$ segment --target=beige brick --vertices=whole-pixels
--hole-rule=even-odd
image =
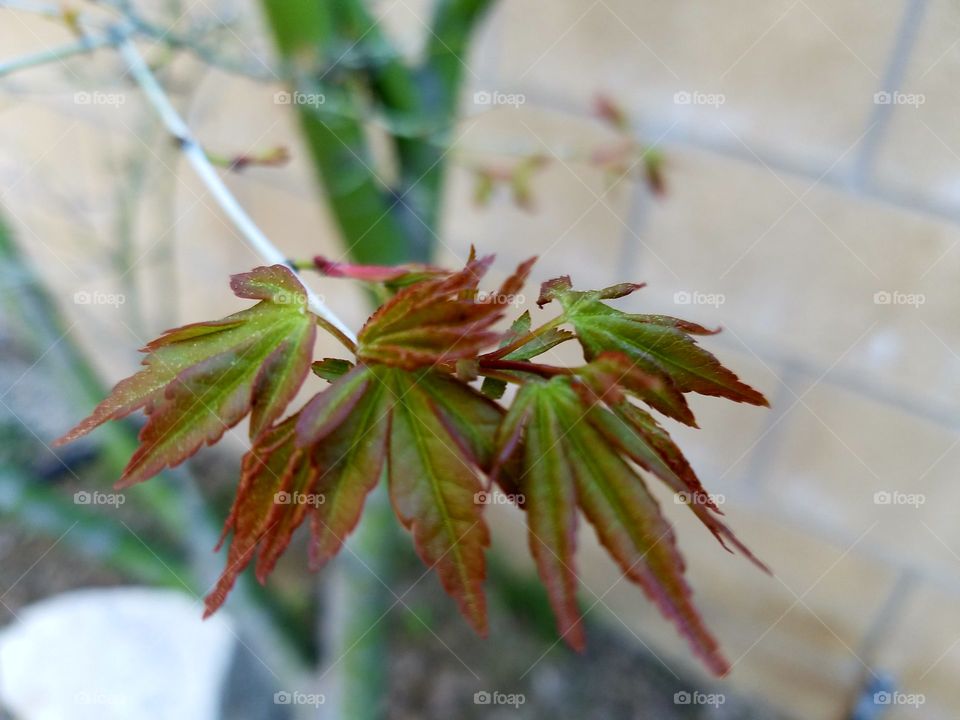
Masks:
[[[935,575],[954,575],[960,543],[954,508],[956,501],[955,465],[960,452],[955,433],[851,393],[823,384],[814,387],[788,414],[783,423],[785,428],[783,444],[765,479],[764,496],[784,514],[852,541],[871,527],[861,546],[894,563],[921,568]]]
[[[739,2],[713,5],[691,1],[668,3],[609,0],[597,3],[553,3],[547,13],[541,4],[527,1],[506,4],[499,20],[504,36],[500,52],[502,85],[548,98],[585,105],[597,90],[606,90],[628,103],[641,117],[696,122],[724,134],[723,122],[758,145],[796,147],[798,137],[804,139],[802,154],[831,159],[852,144],[863,130],[900,14],[900,5],[857,2]],[[673,96],[680,91],[724,94],[727,99],[720,109],[674,105]],[[534,20],[537,32],[529,31]]]

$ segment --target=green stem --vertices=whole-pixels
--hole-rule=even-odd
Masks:
[[[566,320],[562,315],[550,321],[496,350],[481,356],[480,360],[494,360],[503,358],[515,351],[523,347],[538,337],[562,324]]]
[[[323,318],[316,316],[318,326],[319,326],[331,334],[352,353],[356,353],[357,349],[357,345],[352,339],[348,337],[334,325]]]

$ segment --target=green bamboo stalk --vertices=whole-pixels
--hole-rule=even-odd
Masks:
[[[329,67],[337,58],[338,44],[333,3],[308,0],[262,0],[285,70],[295,90],[306,93],[323,92],[332,106],[349,108],[349,113],[324,111],[324,103],[296,105],[296,109],[303,134],[332,212],[341,230],[347,250],[356,262],[391,264],[402,262],[410,256],[405,236],[397,220],[390,192],[379,179],[366,144],[364,130],[359,121],[361,107],[356,88],[343,80],[338,69]],[[325,77],[319,86],[309,78]]]

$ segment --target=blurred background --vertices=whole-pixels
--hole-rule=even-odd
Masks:
[[[960,136],[955,85],[960,72],[960,5],[942,0],[729,0],[722,2],[385,0],[333,3],[349,17],[326,45],[308,36],[309,21],[282,15],[299,3],[103,2],[53,4],[0,1],[0,594],[0,708],[11,718],[450,718],[960,718],[960,489],[955,481],[960,439]],[[623,307],[679,316],[725,330],[703,344],[771,400],[772,410],[695,397],[700,430],[667,424],[738,535],[775,571],[771,578],[724,550],[664,492],[660,503],[675,524],[697,603],[734,667],[725,680],[707,679],[676,634],[583,530],[578,557],[590,646],[581,657],[559,644],[528,554],[524,517],[510,506],[492,505],[491,638],[474,637],[377,499],[342,558],[318,575],[308,574],[300,536],[265,588],[245,581],[220,615],[200,625],[201,603],[225,561],[212,551],[234,491],[247,433],[240,426],[182,467],[116,496],[111,488],[135,443],[137,420],[105,428],[73,446],[52,451],[49,443],[87,413],[113,383],[138,368],[138,348],[167,328],[235,312],[227,276],[263,263],[190,167],[115,45],[132,40],[239,203],[288,257],[463,263],[471,245],[497,254],[494,281],[535,253],[537,281],[569,273],[580,288],[633,280],[648,284]],[[369,313],[368,296],[342,280],[307,280],[356,329]],[[358,228],[341,212],[371,183],[394,194]],[[404,84],[389,86],[391,61],[422,69],[413,79],[429,101],[411,110]],[[316,356],[338,354],[334,341],[321,340]]]

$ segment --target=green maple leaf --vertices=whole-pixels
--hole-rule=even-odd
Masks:
[[[254,438],[276,420],[296,393],[309,370],[316,329],[316,319],[306,308],[306,294],[301,284],[289,269],[276,265],[233,276],[231,286],[238,297],[260,300],[256,305],[219,321],[197,323],[172,330],[145,346],[144,370],[116,385],[110,395],[83,421],[56,442],[60,444],[77,439],[108,420],[119,419],[143,408],[148,419],[140,434],[140,445],[121,477],[120,484],[124,486],[145,480],[166,467],[174,466],[196,452],[202,445],[217,442],[225,431],[251,413],[250,435]]]
[[[311,522],[310,559],[312,569],[318,569],[337,553],[360,519],[365,498],[379,481],[386,456],[389,407],[383,385],[369,382],[371,371],[365,370],[341,377],[312,400],[302,411],[262,434],[243,460],[241,479],[234,505],[224,528],[224,538],[231,530],[233,535],[224,572],[213,592],[205,599],[208,616],[224,602],[237,577],[258,552],[256,575],[264,583],[298,526],[309,516]],[[309,442],[298,442],[298,434],[311,433]],[[321,422],[332,417],[336,422]]]
[[[481,472],[491,466],[495,434],[504,410],[452,375],[436,371],[411,372],[379,365],[360,365],[341,375],[293,417],[267,432],[244,459],[244,474],[227,527],[234,535],[227,561],[228,570],[208,600],[208,613],[219,607],[236,578],[260,547],[256,574],[263,582],[297,526],[311,517],[311,561],[317,568],[334,555],[359,519],[365,497],[376,484],[386,460],[391,500],[401,523],[413,534],[416,550],[426,564],[436,570],[445,589],[456,599],[463,613],[479,633],[486,633],[486,606],[482,585],[485,574],[484,552],[490,537],[483,517]]]
[[[649,404],[665,414],[688,424],[693,424],[693,418],[679,394],[690,392],[719,397],[750,404],[768,406],[767,401],[760,393],[742,382],[713,355],[699,346],[692,336],[714,334],[709,330],[694,323],[659,315],[628,314],[606,305],[602,300],[624,297],[643,286],[635,284],[622,284],[596,291],[574,291],[569,276],[564,276],[544,283],[538,301],[540,307],[554,300],[558,300],[563,309],[563,316],[574,328],[588,361],[605,352],[618,352],[626,356],[637,369],[662,381],[661,390],[644,398]]]
[[[665,479],[673,489],[701,488],[679,451],[662,430],[637,408],[620,406],[615,414],[601,405],[571,377],[557,377],[547,381],[524,384],[502,424],[498,436],[498,459],[505,460],[522,450],[522,471],[519,489],[525,494],[531,551],[554,608],[561,636],[576,649],[585,643],[576,594],[578,582],[574,564],[578,508],[595,529],[600,540],[627,577],[638,585],[687,639],[696,653],[716,672],[723,675],[728,668],[711,633],[704,626],[683,576],[684,564],[675,545],[674,535],[641,477],[627,460],[633,460]],[[707,526],[720,536],[742,546],[720,521],[710,519]]]
[[[479,499],[484,487],[479,475],[478,458],[471,456],[475,441],[461,432],[462,428],[439,410],[436,395],[450,390],[450,384],[439,375],[428,373],[418,378],[399,370],[391,370],[386,380],[394,395],[389,456],[389,484],[392,503],[401,522],[413,535],[416,549],[423,562],[436,570],[443,586],[456,600],[461,611],[478,633],[485,636],[487,630],[486,605],[482,584],[486,574],[484,552],[489,543],[489,532],[483,517],[483,504]],[[458,399],[449,394],[446,401],[455,406],[462,406],[465,414],[476,410],[475,404],[487,402],[461,383]]]

